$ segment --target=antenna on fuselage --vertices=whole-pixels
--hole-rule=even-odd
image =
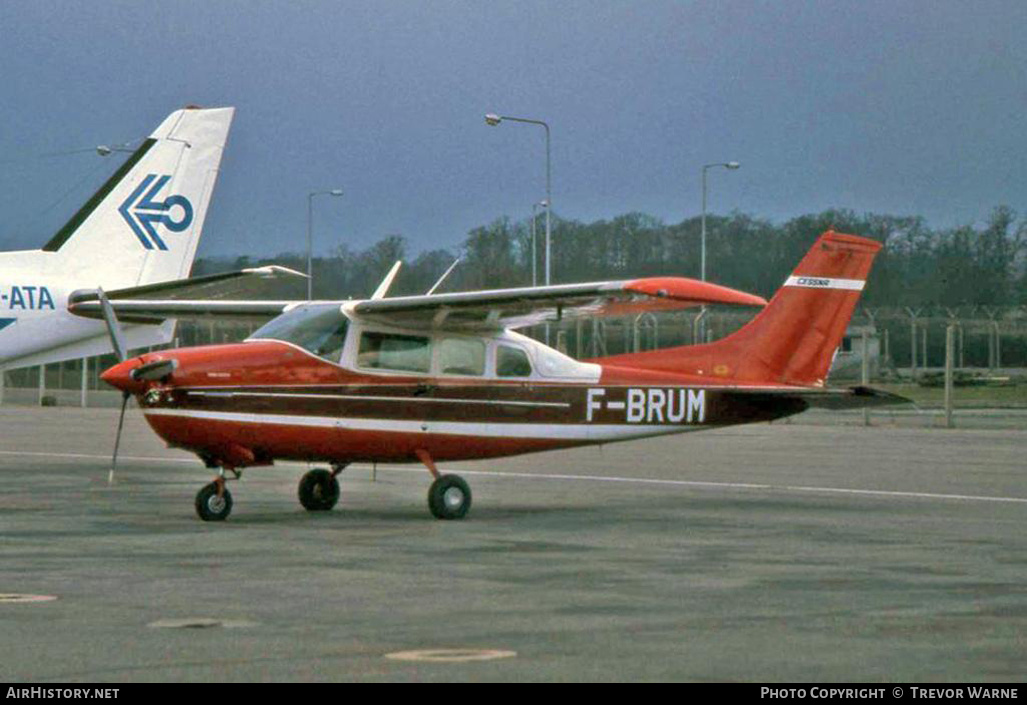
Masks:
[[[454,261],[447,269],[430,289],[426,293],[426,295],[432,295],[436,289],[437,289],[460,262],[460,258],[458,256]]]
[[[402,261],[396,261],[392,268],[379,285],[371,297],[371,300],[377,300],[385,297],[402,264]]]

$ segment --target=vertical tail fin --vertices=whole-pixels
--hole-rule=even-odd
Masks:
[[[821,235],[769,303],[753,320],[732,335],[710,344],[681,347],[604,359],[613,364],[660,371],[721,377],[727,382],[823,385],[835,351],[841,342],[875,257],[883,245],[871,239],[829,231]]]
[[[833,356],[840,344],[864,286],[873,261],[882,246],[878,241],[829,231],[820,237],[761,313],[752,321],[733,335],[709,346],[713,353],[733,354],[736,370],[732,376],[741,381],[770,381],[786,383],[822,385],[826,379]]]
[[[109,289],[186,277],[194,258],[235,108],[202,109],[188,108],[170,114],[118,170],[42,249],[57,254],[55,265],[66,275],[77,275],[80,282],[103,282]]]

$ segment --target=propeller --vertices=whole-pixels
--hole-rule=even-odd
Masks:
[[[115,313],[102,288],[98,287],[97,291],[105,323],[115,352],[120,362],[125,362],[128,358],[123,334]],[[125,389],[122,393],[122,401],[112,459],[112,463],[108,477],[108,485],[113,485],[118,453],[126,409],[131,393]]]

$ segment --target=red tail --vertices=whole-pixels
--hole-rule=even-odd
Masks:
[[[680,374],[693,374],[723,378],[725,382],[823,385],[835,351],[840,344],[874,259],[882,244],[870,239],[828,231],[819,238],[763,311],[736,333],[710,344],[678,347],[649,352],[614,356],[597,360],[603,364]]]

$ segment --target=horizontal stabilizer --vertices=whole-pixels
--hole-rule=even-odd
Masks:
[[[853,386],[855,387],[804,391],[799,395],[809,403],[810,407],[837,410],[852,409],[901,404],[912,404],[912,400],[897,394],[864,386]]]
[[[795,402],[794,414],[809,408],[817,408],[835,410],[847,410],[889,405],[913,403],[910,399],[897,394],[864,386],[855,386],[844,388],[805,388],[773,387],[737,387],[725,392],[736,404],[757,407],[765,405],[769,408],[779,408],[790,400]]]

